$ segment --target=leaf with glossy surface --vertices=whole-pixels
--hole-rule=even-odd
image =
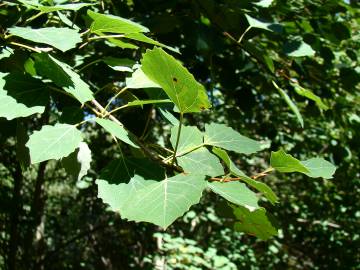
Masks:
[[[122,126],[118,124],[113,121],[108,119],[104,119],[96,118],[96,120],[95,121],[100,125],[107,131],[115,137],[128,144],[136,148],[139,148],[131,139],[129,134],[127,130]]]
[[[29,28],[23,27],[13,27],[8,29],[11,34],[33,42],[46,44],[56,48],[64,52],[71,49],[76,47],[76,44],[82,41],[81,37],[77,30],[62,27],[62,28],[51,27],[36,29]]]
[[[160,85],[177,107],[181,113],[200,112],[211,107],[204,87],[194,79],[193,75],[174,58],[160,48],[155,48],[152,50],[147,50],[141,61],[143,71],[149,79]]]
[[[210,145],[222,148],[230,151],[234,151],[238,153],[249,154],[254,153],[261,150],[261,144],[254,140],[243,136],[232,128],[222,124],[210,123],[212,124],[206,124],[205,127],[204,144]]]
[[[275,227],[269,219],[264,208],[257,209],[257,210],[252,212],[244,207],[239,206],[239,207],[234,208],[234,214],[238,220],[234,225],[235,230],[244,232],[257,237],[263,240],[266,240],[278,234],[277,228]]]
[[[187,154],[177,158],[178,163],[183,169],[185,173],[196,173],[213,177],[225,174],[224,173],[224,170],[218,158],[212,154],[204,146]]]
[[[276,152],[272,152],[271,154],[270,163],[272,167],[280,172],[284,172],[285,173],[290,172],[294,172],[309,173],[309,170],[297,159],[288,154],[287,154],[281,149]]]
[[[91,150],[89,149],[88,145],[84,142],[80,142],[78,149],[77,149],[72,153],[68,156],[62,159],[61,162],[67,173],[72,176],[79,181],[85,176],[90,168],[90,164],[92,160]]]
[[[40,131],[35,131],[30,137],[26,145],[29,148],[30,152],[31,163],[33,164],[52,159],[59,159],[67,156],[80,146],[79,145],[82,140],[82,135],[80,131],[74,125],[62,124],[57,124],[53,126],[46,125],[42,127]]]
[[[134,221],[139,222],[143,221],[155,224],[165,229],[179,217],[183,215],[193,205],[199,202],[206,184],[203,175],[186,175],[180,174],[173,177],[167,178],[160,182],[158,182],[148,185],[133,193],[120,212],[123,218]]]
[[[43,113],[47,104],[49,99],[49,95],[47,87],[40,80],[32,78],[32,77],[18,73],[13,73],[9,74],[0,72],[0,116],[10,120],[21,117],[26,117],[38,113]]]
[[[178,156],[180,156],[185,153],[197,147],[200,147],[203,143],[203,135],[202,133],[197,127],[193,126],[183,126],[181,130],[181,132],[179,140],[177,152],[178,152]],[[173,147],[174,148],[175,148],[178,132],[178,126],[173,126],[171,129],[171,134],[170,141]]]
[[[67,92],[76,98],[82,104],[86,102],[94,99],[93,95],[90,89],[88,84],[83,81],[78,74],[73,71],[71,67],[48,54],[43,53],[41,54],[34,54],[33,56],[35,60],[35,68],[37,73],[42,76],[51,80],[59,87],[61,87]]]
[[[253,4],[260,7],[266,8],[270,6],[272,4],[273,0],[262,0],[258,1],[253,3]]]
[[[245,184],[238,182],[208,182],[208,186],[210,187],[212,191],[218,194],[230,202],[238,205],[246,207],[248,210],[253,211],[259,208],[258,203],[258,198],[254,192],[247,188]]]
[[[87,14],[93,21],[90,27],[90,32],[101,33],[113,33],[126,34],[142,32],[149,32],[149,29],[139,24],[127,19],[120,17],[112,15],[107,15],[98,13],[88,10]]]
[[[302,128],[304,127],[304,122],[299,110],[295,103],[293,102],[286,92],[282,89],[273,81],[272,82],[273,84],[276,89],[277,89],[281,96],[283,98],[295,115]]]

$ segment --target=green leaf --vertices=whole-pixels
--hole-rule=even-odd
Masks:
[[[149,29],[139,24],[127,19],[122,18],[117,16],[101,14],[88,10],[87,14],[93,21],[90,27],[90,32],[101,33],[113,33],[126,34],[142,32],[149,32]]]
[[[309,171],[310,172],[306,174],[310,177],[311,177],[315,178],[320,177],[327,179],[333,178],[332,177],[336,170],[336,167],[331,163],[321,158],[312,158],[301,162]]]
[[[321,158],[312,158],[304,161],[300,161],[290,155],[285,153],[282,149],[276,152],[272,152],[270,162],[272,167],[281,172],[300,172],[314,178],[321,177],[327,179],[332,178],[332,177],[336,170],[335,166],[329,162]]]
[[[316,95],[312,92],[311,91],[300,86],[299,84],[295,83],[291,83],[291,84],[294,88],[297,94],[298,94],[309,99],[314,101],[319,108],[324,110],[328,110],[329,108],[328,106],[324,104],[320,97]]]
[[[250,27],[255,28],[263,29],[269,31],[273,31],[272,27],[273,28],[275,24],[271,23],[264,22],[259,20],[252,17],[247,14],[245,14],[245,16],[248,22]]]
[[[82,41],[81,37],[77,30],[72,29],[68,28],[61,28],[51,27],[36,29],[29,28],[23,27],[13,27],[8,29],[11,34],[33,42],[46,44],[54,47],[64,52],[71,49],[76,47],[76,44]]]
[[[277,196],[269,186],[262,182],[258,181],[255,180],[245,175],[242,171],[237,168],[235,164],[231,161],[229,156],[228,156],[227,152],[221,149],[214,147],[213,152],[221,158],[229,169],[230,173],[238,177],[244,182],[248,185],[254,188],[260,192],[273,204],[274,204],[278,201],[278,197]]]
[[[241,170],[237,168],[237,167],[231,160],[229,156],[226,151],[219,148],[213,147],[212,151],[219,157],[223,160],[225,164],[229,169],[229,171],[233,174],[237,176],[246,176]]]
[[[245,208],[246,207],[238,207],[234,208],[234,214],[239,221],[234,224],[234,230],[241,231],[253,235],[263,240],[266,240],[278,234],[276,227],[272,224],[268,217],[264,208],[257,209],[257,210],[252,212]]]
[[[285,44],[283,49],[285,54],[288,56],[293,57],[315,56],[315,51],[313,50],[311,46],[306,43],[300,38],[296,38],[292,40],[291,40],[286,43]]]
[[[79,145],[82,140],[82,135],[80,131],[75,128],[77,127],[73,125],[63,124],[56,124],[55,126],[51,126],[47,125],[43,126],[40,131],[36,131],[30,136],[29,140],[26,145],[29,148],[30,152],[31,163],[33,164],[52,159],[59,159],[67,156],[75,150]]]
[[[162,180],[164,176],[164,169],[157,164],[148,159],[142,158],[121,158],[112,161],[104,168],[101,171],[99,178],[100,180],[104,180],[112,184],[126,183],[127,182],[136,175],[144,179]]]
[[[296,116],[302,128],[304,127],[304,122],[299,110],[295,103],[293,102],[286,92],[279,87],[273,80],[272,82],[274,86],[278,91],[288,105],[289,107],[293,112]]]
[[[109,66],[114,70],[116,71],[127,72],[131,72],[133,71],[132,67],[134,66],[135,62],[136,61],[126,58],[121,58],[109,57],[105,57],[101,60]]]
[[[28,75],[24,75],[19,73],[14,73],[8,74],[0,72],[0,117],[3,117],[9,120],[20,117],[26,117],[38,113],[43,113],[50,97],[46,85],[42,83],[42,81],[33,78]]]
[[[160,182],[153,183],[142,188],[132,194],[120,210],[122,217],[131,220],[138,222],[143,221],[155,224],[165,229],[179,217],[183,215],[193,205],[199,202],[206,184],[202,175],[186,175],[180,174],[173,177],[167,178]],[[116,196],[115,192],[112,196]]]
[[[281,149],[276,152],[272,152],[271,154],[270,163],[272,167],[280,172],[288,173],[289,172],[294,172],[309,173],[309,170],[297,159],[288,154],[287,154]]]
[[[253,4],[260,7],[266,8],[270,6],[272,4],[273,0],[262,0],[258,1],[253,3]]]
[[[72,176],[79,181],[85,176],[90,168],[90,164],[92,159],[91,152],[91,151],[88,146],[85,142],[80,142],[78,149],[77,149],[72,153],[68,156],[62,159],[61,162],[67,173]]]
[[[253,211],[259,208],[258,203],[258,198],[254,192],[247,188],[245,184],[238,182],[208,182],[208,186],[210,187],[212,191],[218,194],[230,202],[245,207],[251,211]]]
[[[122,126],[118,124],[113,121],[108,119],[104,119],[96,118],[96,122],[100,125],[107,131],[115,137],[128,144],[136,148],[140,148],[131,140],[130,135],[126,129]]]
[[[204,87],[194,79],[193,75],[174,58],[158,47],[152,50],[148,50],[143,56],[142,60],[141,60],[143,72],[153,81],[162,87],[181,113],[196,112],[200,112],[211,107]]]
[[[132,76],[128,78],[126,78],[126,84],[127,88],[131,89],[148,88],[161,88],[161,86],[149,79],[142,70],[143,69],[139,68],[134,72],[133,72]]]
[[[43,53],[41,54],[34,54],[33,56],[35,60],[35,68],[38,74],[53,81],[58,87],[61,87],[67,92],[76,98],[82,104],[86,102],[94,99],[93,95],[88,85],[81,79],[79,75],[72,70],[71,67],[48,54]]]
[[[230,151],[234,151],[238,153],[249,154],[254,153],[261,150],[261,144],[258,142],[247,137],[243,136],[232,128],[222,124],[211,123],[205,125],[205,129],[204,144],[219,147]]]
[[[218,158],[212,154],[204,146],[187,154],[177,158],[178,164],[184,169],[185,173],[196,173],[200,174],[214,177],[215,176],[224,175],[224,170]]]
[[[142,42],[154,45],[160,47],[162,47],[174,52],[179,53],[179,50],[161,43],[150,38],[141,33],[129,33],[131,34],[126,34],[125,37],[126,38]]]
[[[65,4],[61,4],[57,5],[49,6],[42,5],[36,2],[29,0],[31,1],[25,0],[17,0],[24,5],[29,8],[38,10],[45,13],[63,10],[71,10],[76,11],[82,8],[83,7],[92,5],[94,4],[86,3],[77,3]]]
[[[203,135],[199,129],[197,127],[193,126],[183,126],[181,130],[181,133],[178,145],[178,156],[180,156],[197,147],[201,147],[203,143]],[[177,138],[178,130],[179,126],[173,126],[171,129],[171,134],[170,141],[173,147],[174,149],[175,147]]]
[[[103,202],[109,205],[112,211],[118,211],[122,212],[122,210],[127,201],[131,199],[134,194],[141,189],[145,187],[158,182],[151,180],[145,180],[140,176],[136,175],[136,176],[132,178],[128,184],[123,183],[121,184],[110,184],[104,180],[95,180],[98,187],[98,198],[101,198]]]
[[[134,106],[139,106],[147,104],[151,104],[166,103],[171,103],[172,101],[168,99],[164,99],[166,100],[135,100],[130,102],[126,104],[127,107]]]

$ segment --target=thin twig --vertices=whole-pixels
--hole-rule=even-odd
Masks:
[[[178,147],[180,139],[182,126],[183,124],[183,113],[180,113],[179,125],[178,130],[176,142],[174,151],[171,163],[169,164],[173,165],[176,159],[176,154]]]

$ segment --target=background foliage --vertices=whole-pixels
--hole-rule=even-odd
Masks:
[[[274,174],[261,179],[273,189],[280,199],[277,205],[266,204],[278,222],[279,235],[265,242],[227,227],[227,212],[218,196],[209,193],[195,206],[165,231],[148,223],[137,223],[124,221],[97,198],[99,172],[111,161],[120,157],[121,153],[110,137],[98,125],[88,124],[81,127],[92,152],[91,169],[80,181],[64,170],[61,162],[50,161],[27,167],[25,143],[28,139],[29,131],[39,130],[42,125],[59,121],[63,123],[77,123],[93,113],[87,108],[82,114],[79,103],[44,85],[54,102],[51,107],[37,106],[34,112],[44,112],[41,116],[13,119],[4,103],[0,104],[0,112],[8,119],[0,118],[0,186],[0,267],[8,269],[117,269],[167,267],[171,269],[357,269],[360,263],[358,252],[359,241],[359,134],[360,120],[359,15],[357,2],[329,1],[237,1],[187,0],[117,1],[108,0],[59,10],[52,7],[69,1],[30,1],[4,2],[0,4],[1,38],[0,72],[14,74],[6,82],[16,82],[18,91],[31,88],[31,84],[21,85],[22,73],[33,75],[36,71],[46,78],[49,70],[36,66],[30,55],[33,51],[18,44],[26,44],[35,48],[47,48],[52,44],[38,45],[20,35],[18,27],[65,27],[83,31],[90,25],[87,9],[131,19],[150,29],[149,37],[179,50],[181,54],[173,53],[206,88],[214,108],[198,114],[186,114],[185,123],[203,128],[206,122],[226,123],[246,136],[262,141],[271,141],[270,150],[275,151],[282,147],[300,160],[322,155],[338,167],[333,179],[314,179],[298,174]],[[122,87],[131,67],[151,45],[136,41],[111,43],[98,38],[81,43],[70,33],[62,38],[56,56],[75,69],[89,85],[103,105]],[[151,104],[123,109],[117,116],[132,133],[151,142],[169,144],[171,125],[165,124],[161,112]],[[236,164],[249,175],[265,170],[270,159],[269,151],[264,151],[255,157],[231,155]],[[133,95],[126,93],[112,103],[109,108],[115,108],[133,100]],[[70,93],[72,89],[61,76],[48,78]],[[131,92],[142,98],[154,98],[149,91],[139,89]],[[126,148],[126,155],[139,155],[135,150]],[[21,107],[15,113],[28,113],[28,108]],[[89,92],[78,98],[87,101]],[[39,90],[39,82],[35,82],[34,93]],[[59,31],[47,35],[59,36]],[[128,59],[121,62],[115,59]]]

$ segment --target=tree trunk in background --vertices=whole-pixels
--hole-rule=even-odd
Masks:
[[[8,260],[7,264],[9,270],[13,270],[17,269],[18,261],[17,252],[18,254],[19,240],[19,233],[18,228],[21,209],[21,192],[23,181],[23,177],[21,168],[19,163],[17,161],[15,171],[13,174],[14,184],[12,199],[12,204],[13,208],[12,213],[10,219],[10,235],[8,256],[7,260]]]

